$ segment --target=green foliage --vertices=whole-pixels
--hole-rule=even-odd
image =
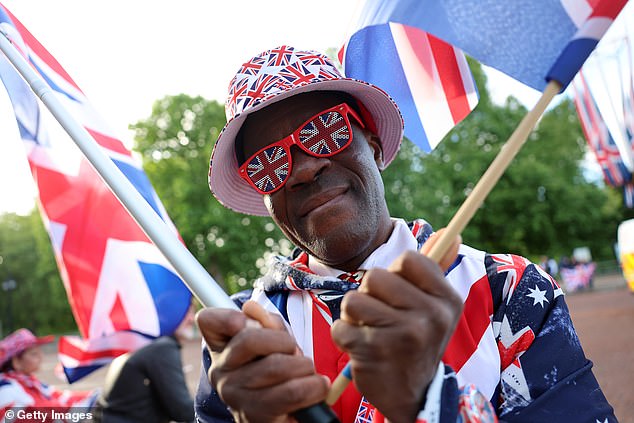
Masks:
[[[253,217],[236,213],[227,209],[217,202],[210,192],[207,179],[209,160],[213,144],[225,122],[224,109],[219,103],[185,95],[178,95],[160,100],[155,103],[150,117],[131,126],[135,133],[136,150],[142,155],[146,172],[187,247],[198,260],[225,289],[231,293],[242,289],[260,274],[258,267],[264,266],[263,254],[269,250],[288,252],[290,246],[270,218]]]
[[[580,165],[587,147],[571,100],[565,99],[546,113],[517,156],[488,196],[463,233],[464,241],[478,248],[493,252],[511,252],[535,258],[542,254],[558,257],[571,254],[573,247],[589,245],[595,259],[612,259],[617,226],[623,217],[621,200],[615,190],[602,188],[585,180]],[[405,141],[397,159],[384,173],[388,202],[392,215],[409,218],[423,217],[436,227],[446,226],[521,120],[527,111],[515,98],[509,97],[504,105],[494,105],[483,88],[487,82],[480,67],[471,63],[480,91],[480,102],[474,111],[462,122],[454,128],[431,154],[425,155],[409,141]]]
[[[0,292],[0,318],[3,334],[7,334],[11,331],[21,327],[26,327],[40,334],[74,331],[76,327],[59,273],[57,269],[50,241],[38,213],[34,209],[29,216],[21,216],[14,214],[0,214],[0,282],[15,280],[15,289]]]
[[[543,254],[558,257],[571,254],[574,247],[589,246],[595,260],[612,260],[618,222],[634,217],[634,210],[623,209],[620,190],[587,182],[580,167],[586,148],[573,104],[564,99],[545,114],[521,151],[491,192],[462,235],[466,243],[490,252],[514,252],[534,259]],[[208,163],[213,145],[226,121],[222,104],[199,97],[176,95],[157,100],[148,118],[134,124],[136,150],[142,157],[145,171],[188,248],[227,292],[232,293],[245,288],[258,276],[271,252],[287,254],[292,247],[270,218],[259,218],[236,213],[225,208],[213,198],[207,184]],[[456,127],[431,154],[425,155],[408,140],[404,140],[400,153],[384,174],[385,191],[391,214],[408,219],[423,217],[437,228],[446,226],[527,111],[511,96],[504,105],[493,104],[488,96],[484,73],[476,63],[470,63],[481,95],[476,110]],[[0,316],[4,332],[24,325],[40,333],[72,331],[75,327],[49,239],[35,210],[28,216],[0,215],[0,281],[17,280],[17,289],[0,294]],[[12,316],[12,328],[7,328],[9,312]]]

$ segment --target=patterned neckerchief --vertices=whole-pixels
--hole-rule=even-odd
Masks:
[[[269,272],[254,282],[254,287],[269,293],[290,290],[316,290],[335,291],[339,293],[344,293],[358,288],[359,284],[352,280],[345,280],[332,276],[320,276],[311,271],[308,265],[308,254],[296,248],[291,257],[275,256],[269,263]],[[409,228],[416,239],[419,249],[433,232],[432,226],[422,219],[418,219],[408,223]]]

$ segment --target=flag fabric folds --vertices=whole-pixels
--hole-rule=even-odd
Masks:
[[[426,152],[430,152],[455,125],[468,115],[478,103],[478,93],[466,60],[462,51],[415,27],[394,23],[373,24],[362,16],[361,23],[356,28],[339,53],[339,58],[343,65],[345,76],[370,82],[384,89],[397,103],[403,115],[405,124],[405,136]],[[361,14],[368,13],[368,6]]]
[[[527,85],[541,91],[549,80],[553,79],[561,83],[563,89],[567,86],[625,4],[627,0],[551,0],[536,2],[529,0],[510,1],[504,0],[483,0],[479,1],[461,0],[401,0],[395,1],[367,0],[358,27],[390,23],[399,23],[424,30],[459,48],[482,63],[497,69]]]
[[[575,93],[574,100],[583,131],[587,141],[597,160],[602,169],[605,182],[610,185],[616,187],[624,186],[627,182],[631,180],[631,174],[624,163],[620,152],[603,118],[595,100],[589,89],[588,84],[582,70],[573,81],[573,86]]]
[[[0,54],[0,76],[13,106],[33,177],[39,191],[38,206],[52,243],[56,259],[81,338],[64,337],[59,342],[60,357],[69,381],[74,381],[120,354],[133,350],[159,336],[172,333],[185,315],[191,300],[191,295],[165,257],[149,239],[113,194],[70,138],[40,105],[35,95],[4,56]],[[32,66],[48,82],[54,93],[79,123],[83,126],[165,222],[176,231],[144,172],[126,147],[112,132],[92,107],[82,91],[55,59],[4,6],[0,3],[0,28]]]
[[[633,67],[629,38],[621,36],[610,40],[609,47],[595,51],[572,82],[574,99],[581,125],[587,142],[603,172],[605,183],[611,186],[623,189],[624,205],[628,208],[634,208],[634,185],[632,179],[634,168],[634,80]]]

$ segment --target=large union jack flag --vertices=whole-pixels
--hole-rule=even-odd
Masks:
[[[61,360],[71,383],[118,355],[137,348],[158,336],[172,333],[184,316],[189,306],[191,295],[164,256],[151,242],[109,189],[69,137],[39,104],[35,95],[4,56],[0,54],[0,76],[11,101],[32,174],[39,192],[38,205],[45,225],[49,233],[56,259],[73,313],[82,338],[64,338],[59,342]],[[49,84],[54,93],[76,120],[84,126],[104,151],[139,191],[156,212],[176,231],[145,174],[130,152],[101,119],[74,81],[55,59],[4,6],[0,3],[0,29],[25,58]]]
[[[484,64],[495,68],[531,87],[541,91],[549,80],[559,81],[563,87],[567,86],[625,4],[627,0],[554,0],[539,2],[538,6],[532,1],[511,2],[504,0],[473,1],[469,0],[398,0],[387,2],[379,0],[367,0],[352,34],[340,55],[347,76],[363,79],[383,87],[396,101],[403,112],[405,123],[405,134],[425,151],[432,150],[440,139],[475,106],[477,95],[465,61],[460,50],[451,50],[453,45]],[[442,41],[428,35],[439,37]]]
[[[401,0],[388,2],[367,1],[350,36],[338,54],[347,76],[370,82],[384,89],[397,103],[404,119],[404,135],[427,153],[433,150],[448,132],[474,109],[478,102],[478,93],[465,57],[462,51],[421,30],[415,22],[404,22],[389,13],[392,7],[418,7],[418,1]],[[376,6],[387,13],[382,15],[375,11]]]

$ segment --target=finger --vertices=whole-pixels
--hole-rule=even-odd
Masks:
[[[262,358],[247,364],[236,371],[226,375],[226,382],[238,386],[242,386],[247,389],[259,389],[277,385],[294,378],[309,376],[316,373],[311,359],[303,356],[282,354],[275,353]]]
[[[222,398],[230,407],[233,403],[240,404],[246,404],[248,414],[252,414],[256,416],[280,416],[290,414],[298,410],[315,404],[324,400],[328,392],[329,382],[328,378],[321,375],[314,374],[309,376],[292,379],[282,384],[253,391],[233,390],[228,389],[221,393]]]
[[[258,303],[252,300],[249,300],[243,304],[242,311],[250,318],[258,322],[263,328],[286,330],[286,327],[281,316],[268,312]],[[303,355],[301,348],[297,345],[295,353],[299,355]]]
[[[390,264],[388,270],[394,272],[410,282],[420,289],[431,295],[442,298],[451,298],[457,295],[455,291],[447,281],[439,265],[428,258],[414,251],[407,251],[399,256],[395,261]]]
[[[341,318],[332,323],[331,329],[331,336],[336,345],[343,351],[347,353],[349,352],[353,346],[357,344],[359,336],[358,329],[359,329],[358,325],[354,324],[347,320]]]
[[[215,308],[204,308],[197,313],[195,319],[203,337],[209,348],[213,351],[221,351],[225,346],[229,340],[245,327],[246,323],[246,318],[243,313],[234,310]]]
[[[248,317],[257,321],[265,328],[274,329],[285,329],[282,321],[275,316],[268,312],[258,303],[252,300],[248,300],[242,305],[242,310]]]
[[[227,370],[238,368],[252,361],[271,354],[277,353],[293,355],[296,350],[296,342],[288,332],[276,329],[256,328],[249,328],[247,327],[234,336],[220,355],[220,359],[224,368]]]
[[[371,362],[384,361],[378,357],[389,357],[394,351],[391,344],[386,346],[385,341],[389,338],[394,336],[394,327],[379,327],[357,326],[338,318],[331,327],[331,337],[339,349],[349,354],[353,361]],[[409,352],[411,349],[411,343],[408,347]],[[377,342],[380,338],[381,342]]]
[[[462,240],[461,236],[458,234],[443,255],[438,263],[445,273],[455,261],[457,257],[460,244],[461,244]],[[421,251],[422,255],[428,256],[432,248],[444,235],[446,231],[446,227],[441,229],[433,233],[422,246]]]
[[[391,326],[400,321],[402,311],[395,309],[381,300],[360,292],[352,291],[345,295],[342,301],[340,319],[354,326]]]
[[[425,298],[430,296],[422,290],[415,284],[405,279],[399,274],[383,269],[375,268],[366,272],[359,288],[357,292],[367,294],[397,309],[404,309],[419,308],[426,304]],[[425,274],[418,274],[418,278],[426,277]],[[438,277],[438,273],[433,273],[430,277]]]

